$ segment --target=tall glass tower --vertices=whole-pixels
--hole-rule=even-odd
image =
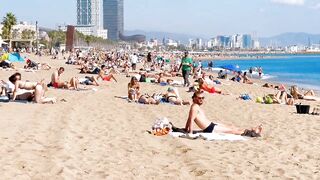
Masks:
[[[112,40],[119,40],[120,38],[120,34],[123,34],[124,28],[124,7],[123,0],[103,0],[103,25],[104,29],[108,29],[108,38]]]
[[[94,26],[96,26],[97,29],[100,29],[101,24],[100,21],[100,0],[77,0],[77,25]]]

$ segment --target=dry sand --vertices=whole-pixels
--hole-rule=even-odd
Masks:
[[[121,75],[116,75],[120,82],[106,82],[96,91],[83,91],[79,92],[49,89],[47,95],[67,100],[53,105],[26,104],[13,102],[5,104],[0,104],[0,153],[0,167],[1,179],[162,179],[166,178],[177,179],[320,179],[320,141],[318,137],[320,130],[320,116],[304,115],[295,114],[295,106],[258,104],[252,101],[235,100],[240,93],[248,93],[254,97],[274,92],[274,90],[261,87],[257,85],[247,85],[230,82],[220,88],[233,93],[229,96],[213,95],[207,94],[203,108],[209,118],[216,122],[231,124],[244,128],[264,124],[263,137],[243,142],[209,141],[173,138],[169,136],[155,137],[146,132],[158,117],[166,117],[179,126],[183,127],[187,117],[188,107],[182,107],[165,104],[157,106],[151,106],[129,103],[125,100],[113,97],[127,95],[126,87],[129,79]],[[48,62],[56,68],[63,64],[67,71],[61,76],[66,80],[74,76],[81,76],[74,66],[64,65],[64,60],[52,60],[46,56],[34,60]],[[41,71],[36,73],[22,72],[22,78],[34,81],[44,78],[49,82],[52,71]],[[164,92],[167,88],[149,84],[142,84],[142,92]],[[184,99],[190,99],[191,94],[186,92],[186,88],[179,88],[181,94]],[[13,72],[0,71],[0,79],[6,80]],[[312,107],[319,106],[319,103],[311,103]]]

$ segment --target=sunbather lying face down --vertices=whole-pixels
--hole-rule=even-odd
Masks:
[[[16,73],[11,76],[10,75],[9,81],[15,85],[15,88],[13,92],[13,97],[12,99],[13,101],[17,99],[18,94],[17,93],[19,89],[32,90],[33,94],[33,99],[35,103],[55,103],[57,99],[53,98],[47,98],[43,95],[45,95],[46,86],[44,82],[42,80],[40,83],[36,82],[22,81],[21,79],[21,75],[20,73]]]
[[[242,129],[213,122],[208,120],[203,111],[200,107],[204,102],[204,93],[199,91],[198,91],[196,92],[195,92],[192,98],[193,99],[193,103],[191,106],[189,113],[188,119],[186,123],[185,130],[189,133],[193,133],[193,122],[197,123],[196,124],[201,130],[200,132],[208,133],[212,133],[214,132],[219,133],[223,133],[239,135],[247,136],[252,137],[258,137],[261,135],[262,127],[261,125],[254,128],[246,129]]]

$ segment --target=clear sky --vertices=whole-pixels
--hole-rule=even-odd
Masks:
[[[320,0],[124,0],[125,4],[125,30],[132,30],[159,31],[182,33],[210,37],[218,35],[229,35],[239,33],[254,33],[260,37],[265,37],[279,34],[285,32],[304,32],[316,34],[320,34]],[[17,17],[19,21],[35,22],[38,19],[40,26],[55,28],[59,24],[74,24],[76,21],[76,0],[1,0],[0,5],[0,17],[2,17],[8,12],[13,12]]]

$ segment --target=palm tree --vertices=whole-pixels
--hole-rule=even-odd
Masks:
[[[10,40],[11,38],[11,34],[13,26],[16,25],[17,21],[17,20],[14,14],[12,13],[7,13],[5,17],[4,17],[2,22],[3,26],[2,31],[3,31],[2,36],[3,39],[8,39]]]
[[[90,44],[93,40],[93,37],[89,35],[86,35],[85,37],[85,41],[87,44],[87,46],[90,46]]]

